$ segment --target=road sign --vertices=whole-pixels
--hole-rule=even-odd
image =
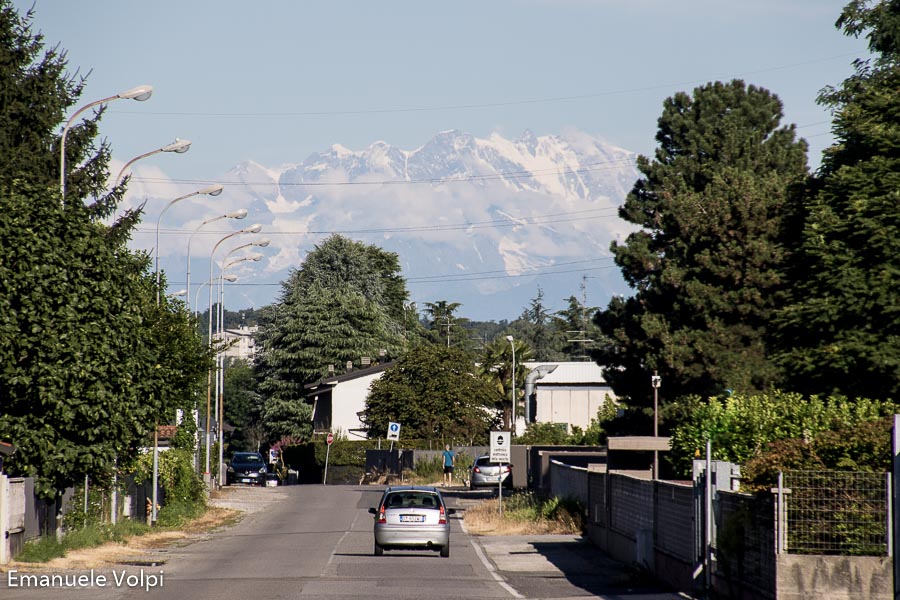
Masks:
[[[326,437],[326,442],[329,446],[333,443],[334,439],[334,434],[331,432],[329,432]]]
[[[490,461],[498,463],[510,463],[510,433],[506,431],[490,431]]]
[[[387,435],[387,439],[394,441],[394,440],[399,441],[399,439],[401,424],[394,422],[389,422],[388,430]]]

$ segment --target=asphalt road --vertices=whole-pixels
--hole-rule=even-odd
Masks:
[[[607,557],[576,536],[520,536],[486,537],[468,535],[462,526],[461,513],[452,520],[450,557],[442,560],[436,552],[388,552],[382,557],[373,556],[372,518],[366,510],[377,503],[382,488],[362,486],[329,486],[311,485],[276,488],[244,488],[232,490],[221,503],[246,511],[245,517],[235,526],[203,536],[199,541],[150,553],[130,564],[94,572],[76,572],[84,579],[75,582],[73,573],[49,586],[33,585],[22,577],[28,573],[4,574],[0,586],[0,599],[9,600],[40,598],[72,600],[246,600],[320,598],[330,600],[372,598],[410,599],[571,598],[605,598],[611,600],[666,600],[680,597],[663,591]],[[472,501],[465,491],[446,492],[449,505],[463,508]]]

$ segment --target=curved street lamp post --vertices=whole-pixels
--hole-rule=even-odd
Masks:
[[[212,395],[212,383],[213,370],[210,370],[208,375],[206,423],[205,432],[206,441],[205,462],[204,480],[207,484],[211,482],[210,471],[210,427]],[[255,224],[251,226],[237,231],[227,235],[219,240],[213,248],[210,254],[209,282],[213,282],[213,269],[215,252],[222,243],[235,236],[243,234],[254,233],[258,233],[262,228],[262,224]],[[212,283],[209,287],[208,301],[209,305],[208,312],[208,343],[212,346]]]
[[[156,289],[156,295],[157,305],[159,305],[160,295],[160,280],[159,257],[160,252],[159,241],[160,226],[162,217],[171,206],[180,201],[198,195],[208,195],[214,197],[220,195],[223,191],[225,187],[220,184],[216,184],[176,198],[170,201],[160,213],[157,223],[156,228],[155,265]]]
[[[153,90],[152,86],[146,85],[142,85],[118,94],[88,104],[77,110],[65,125],[61,136],[60,145],[60,191],[62,204],[65,205],[66,187],[66,163],[65,150],[67,135],[69,130],[75,119],[87,110],[93,107],[119,99],[133,99],[139,101],[144,101],[150,98]]]
[[[203,221],[192,233],[189,238],[187,253],[186,284],[188,292],[188,309],[190,310],[189,296],[190,288],[191,260],[191,248],[193,237],[200,229],[206,225],[222,219],[229,218],[240,220],[245,219],[248,213],[247,209],[242,208],[238,210],[223,214]],[[195,299],[194,307],[197,307],[197,300]]]

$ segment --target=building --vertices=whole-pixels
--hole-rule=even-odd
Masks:
[[[604,380],[601,367],[593,362],[527,362],[523,364],[534,373],[540,365],[548,373],[533,380],[533,389],[526,385],[526,392],[532,392],[524,415],[517,415],[517,431],[524,431],[527,417],[529,422],[565,424],[570,433],[573,425],[583,429],[587,428],[605,402],[616,400],[613,391]]]
[[[252,362],[256,353],[255,335],[258,330],[258,326],[247,327],[243,325],[236,329],[226,329],[224,333],[225,344],[229,344],[224,353],[225,358],[235,358]]]
[[[313,425],[315,433],[332,433],[346,435],[348,439],[368,439],[359,416],[364,412],[371,384],[383,375],[385,370],[393,365],[393,361],[332,376],[306,386],[306,398],[313,408]]]

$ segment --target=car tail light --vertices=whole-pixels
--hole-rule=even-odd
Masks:
[[[473,468],[473,472],[477,473],[481,473],[481,470],[477,466]]]
[[[505,470],[506,472],[510,472],[511,470],[511,465],[505,465]]]
[[[385,507],[383,504],[380,508],[379,516],[378,519],[378,523],[385,524],[386,522]]]
[[[445,509],[443,505],[442,504],[439,508],[439,524],[447,524]]]

